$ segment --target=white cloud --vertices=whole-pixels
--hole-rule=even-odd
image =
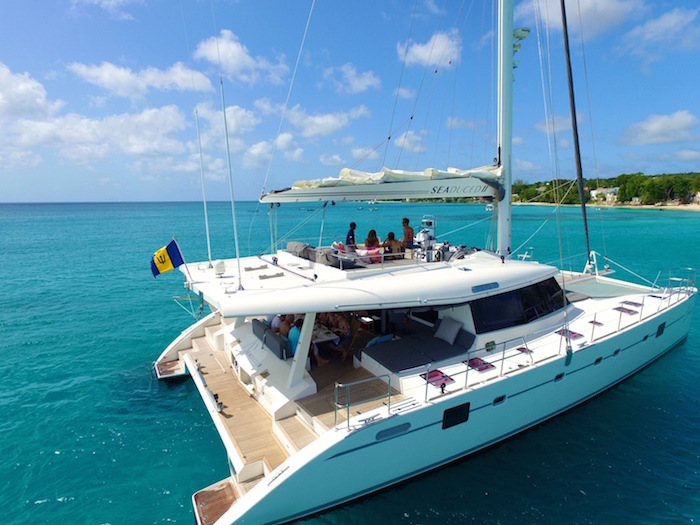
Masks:
[[[184,149],[183,144],[175,138],[175,134],[185,128],[185,118],[180,109],[173,105],[160,108],[148,109],[140,113],[115,115],[99,120],[75,114],[71,114],[42,121],[24,119],[17,122],[17,146],[28,147],[42,146],[55,148],[60,156],[80,164],[103,158],[111,154],[120,153],[139,156],[154,156],[181,153]]]
[[[205,92],[214,90],[209,79],[200,72],[189,69],[179,62],[167,70],[160,70],[156,68],[148,68],[138,72],[134,72],[128,68],[123,68],[104,61],[100,66],[90,66],[79,63],[68,64],[68,69],[89,83],[103,88],[114,95],[132,98],[145,95],[152,89],[162,90],[195,91]]]
[[[213,37],[199,43],[194,53],[194,58],[206,60],[215,65],[221,64],[221,68],[228,78],[252,85],[263,78],[268,82],[279,85],[290,70],[284,62],[284,55],[278,55],[276,64],[262,57],[253,57],[246,46],[242,44],[237,36],[229,30],[222,30],[219,38]]]
[[[71,4],[74,10],[80,5],[92,5],[97,6],[109,12],[114,18],[121,20],[132,20],[134,19],[132,15],[123,10],[124,7],[133,4],[144,4],[146,0],[71,0]]]
[[[513,136],[512,139],[512,145],[517,146],[522,145],[524,142],[523,138],[518,136]]]
[[[697,21],[700,8],[692,9],[675,8],[655,19],[650,20],[626,33],[623,38],[622,52],[635,56],[643,57],[647,62],[658,60],[664,52],[676,49],[691,50],[700,48],[700,25]]]
[[[343,165],[347,162],[338,154],[333,154],[325,153],[320,156],[320,162],[325,165],[332,166]]]
[[[313,115],[307,115],[306,111],[297,105],[287,111],[287,118],[291,124],[300,130],[302,136],[307,137],[317,137],[330,135],[344,128],[353,120],[363,117],[369,116],[369,110],[363,105],[354,108],[347,112],[342,112]]]
[[[564,115],[554,115],[553,120],[554,131],[557,133],[561,133],[572,129],[571,119],[570,115],[562,116]],[[551,131],[552,123],[551,118],[549,122],[543,120],[536,123],[534,127],[541,132],[547,134],[549,128]],[[579,123],[583,121],[582,116],[577,113],[577,118]]]
[[[421,153],[425,151],[423,144],[423,140],[421,136],[410,130],[396,137],[394,143],[395,147],[402,148],[413,153]]]
[[[375,148],[367,147],[355,147],[351,149],[351,154],[355,159],[364,160],[375,160],[379,158],[379,155]]]
[[[7,66],[0,62],[0,122],[4,127],[3,119],[21,117],[46,117],[55,114],[63,105],[63,101],[49,101],[44,86],[33,78],[27,73],[21,74],[13,74]]]
[[[684,149],[678,151],[673,157],[679,160],[686,162],[695,162],[700,161],[700,150]]]
[[[558,144],[560,148],[564,149],[568,149],[570,147],[570,143],[568,139],[564,138],[559,138],[558,140]]]
[[[566,4],[569,32],[577,35],[582,24],[585,39],[590,39],[607,32],[622,24],[629,19],[636,17],[646,9],[644,0],[588,0],[579,3],[575,0],[567,0]],[[549,27],[561,30],[561,17],[560,0],[540,0],[538,4],[540,10],[539,19],[547,22]],[[522,0],[515,9],[515,24],[534,25],[535,19],[532,0]],[[579,4],[581,15],[581,24],[578,18]]]
[[[543,168],[529,161],[524,160],[516,158],[513,161],[513,171],[535,171],[540,170]]]
[[[249,147],[243,155],[242,160],[242,167],[249,169],[261,169],[268,165],[274,149],[274,142],[273,140],[259,142]],[[299,162],[303,160],[303,149],[298,146],[294,140],[293,135],[289,133],[283,133],[278,137],[276,149],[278,153],[281,152],[286,159]]]
[[[260,121],[253,111],[235,105],[226,107],[226,112],[229,146],[232,151],[238,151],[246,147],[243,139],[244,134],[255,128]],[[204,149],[212,147],[221,148],[225,146],[224,139],[225,135],[223,121],[222,112],[213,108],[208,104],[201,104],[196,107],[200,118],[200,139]],[[207,125],[202,125],[203,120]]]
[[[394,91],[394,95],[400,97],[398,98],[407,99],[413,99],[415,96],[415,90],[410,88],[403,87],[399,88],[398,88]]]
[[[630,125],[625,131],[621,139],[623,142],[634,145],[638,145],[659,144],[694,140],[691,130],[700,124],[699,119],[687,110],[681,110],[669,115],[651,115],[644,121]]]
[[[324,78],[332,82],[337,92],[342,93],[354,94],[364,92],[371,88],[379,88],[381,85],[381,79],[371,71],[368,71],[358,74],[356,67],[350,63],[347,63],[338,68],[329,68],[324,70],[323,74]],[[340,73],[342,80],[338,80],[334,77]]]
[[[439,32],[434,34],[429,41],[424,44],[409,42],[408,47],[404,44],[398,43],[396,47],[400,61],[405,58],[406,65],[432,66],[432,67],[446,64],[451,61],[455,63],[459,61],[461,52],[461,45],[458,31],[454,29],[448,32]]]
[[[453,129],[474,129],[475,125],[473,121],[468,121],[462,118],[458,117],[448,117],[446,124],[447,127]]]

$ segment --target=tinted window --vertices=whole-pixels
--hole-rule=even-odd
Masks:
[[[477,333],[484,333],[527,323],[538,318],[563,308],[564,302],[562,290],[553,277],[545,281],[517,290],[471,302],[472,312]]]

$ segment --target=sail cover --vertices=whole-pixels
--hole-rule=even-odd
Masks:
[[[328,178],[295,182],[291,188],[270,192],[262,196],[260,201],[265,203],[303,202],[332,200],[339,201],[363,201],[375,199],[439,199],[447,197],[493,197],[498,200],[502,199],[503,190],[500,184],[503,172],[503,167],[490,165],[469,170],[450,168],[443,170],[432,168],[416,172],[410,171],[383,169],[376,174],[343,167],[338,178]]]

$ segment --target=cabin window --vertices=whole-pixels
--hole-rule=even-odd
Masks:
[[[443,417],[442,429],[446,429],[467,421],[469,417],[470,403],[467,403],[445,410]]]
[[[657,338],[664,334],[665,328],[665,324],[667,323],[663,322],[665,323],[661,323],[658,327],[656,336]]]
[[[484,333],[528,323],[540,317],[547,315],[564,307],[564,300],[562,290],[553,277],[545,281],[516,290],[477,300],[470,303],[474,319],[476,334]]]

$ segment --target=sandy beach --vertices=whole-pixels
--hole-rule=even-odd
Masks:
[[[649,210],[654,209],[662,211],[667,210],[674,210],[700,212],[700,204],[696,203],[688,204],[662,203],[655,205],[641,205],[619,204],[609,205],[611,204],[587,203],[587,208],[604,208],[627,209]],[[513,206],[554,206],[554,203],[524,202],[513,202]],[[564,204],[561,206],[574,207],[578,207],[578,204]]]

